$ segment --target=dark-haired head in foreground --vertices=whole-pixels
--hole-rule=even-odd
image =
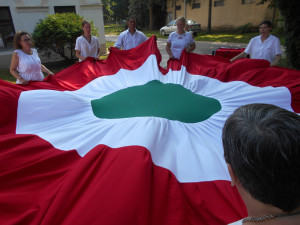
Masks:
[[[245,202],[249,216],[258,217],[267,214],[288,214],[300,211],[300,118],[297,114],[273,105],[265,104],[250,104],[238,108],[227,120],[224,126],[222,138],[224,150],[224,154],[232,180],[232,184],[236,186]],[[297,217],[300,225],[300,215],[281,217],[281,221]],[[265,209],[260,213],[258,209]]]

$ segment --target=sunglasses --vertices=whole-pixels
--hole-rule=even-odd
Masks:
[[[28,42],[31,42],[31,39],[27,38],[20,41]]]

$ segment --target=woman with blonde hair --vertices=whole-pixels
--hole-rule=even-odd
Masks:
[[[193,35],[189,32],[185,31],[186,21],[184,17],[180,17],[176,19],[177,31],[172,32],[169,36],[167,40],[166,50],[169,55],[170,59],[179,59],[181,55],[183,49],[186,49],[186,52],[192,52],[195,48],[196,47],[195,42],[193,38]]]

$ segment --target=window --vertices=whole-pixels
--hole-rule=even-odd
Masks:
[[[174,26],[176,22],[176,20],[173,20],[167,24],[168,28],[170,26]]]
[[[54,6],[54,9],[55,13],[76,13],[75,6]]]
[[[9,7],[0,7],[0,49],[13,47],[13,41],[15,33],[15,29],[13,23]]]
[[[181,10],[181,5],[178,5],[174,8],[177,10]]]
[[[214,7],[224,6],[224,0],[216,0],[218,1],[214,1]]]
[[[193,3],[192,5],[192,9],[196,8],[200,8],[201,6],[201,4],[199,3]]]
[[[251,4],[255,3],[255,0],[242,0],[242,4]]]

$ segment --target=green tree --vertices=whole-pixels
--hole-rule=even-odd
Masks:
[[[114,14],[115,15],[113,15],[116,21],[119,21],[127,18],[128,16],[128,12],[129,0],[116,0],[112,2],[111,8]]]
[[[148,0],[149,16],[149,30],[158,29],[165,25],[167,14],[166,9],[167,11],[166,0],[150,0],[149,2]]]
[[[137,25],[138,29],[145,28],[149,22],[149,12],[147,2],[146,0],[130,0],[129,11],[129,15],[135,17],[137,21]]]
[[[114,1],[110,0],[102,0],[103,6],[103,12],[104,22],[108,23],[112,21],[114,17],[114,12],[112,8],[112,5],[115,4]]]
[[[165,24],[166,12],[166,0],[149,0],[151,1],[145,0],[130,0],[129,11],[129,15],[134,16],[137,20],[137,26],[141,28],[143,28],[147,27],[150,23],[150,16],[151,18],[151,23],[154,26],[150,28],[159,28],[163,25]]]
[[[285,40],[286,54],[288,61],[292,67],[299,70],[300,68],[300,28],[299,23],[300,25],[300,18],[299,14],[300,2],[299,0],[262,0],[261,3],[264,3],[269,2],[270,6],[277,7],[280,11],[280,12],[284,19],[285,26],[284,30]]]
[[[48,50],[50,49],[57,53],[65,59],[68,60],[73,60],[75,57],[74,49],[76,40],[76,38],[82,34],[82,24],[83,17],[73,13],[65,13],[59,14],[49,15],[43,19],[38,22],[35,27],[32,35],[35,42],[36,47],[42,50]],[[91,33],[97,37],[97,31],[92,21],[90,21],[92,30]]]

